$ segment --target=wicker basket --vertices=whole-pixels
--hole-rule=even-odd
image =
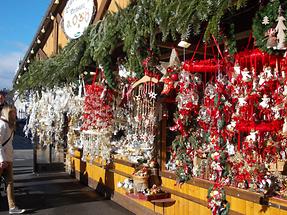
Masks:
[[[133,175],[134,189],[134,191],[135,193],[143,191],[147,188],[148,188],[148,178],[150,177],[146,176],[139,176]]]

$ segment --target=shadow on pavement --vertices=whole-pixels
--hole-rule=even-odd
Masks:
[[[20,175],[15,170],[15,191],[16,201],[19,207],[28,209],[27,214],[57,214],[61,215],[66,214],[72,215],[73,214],[88,214],[111,215],[109,214],[118,215],[126,215],[133,214],[105,197],[98,194],[95,190],[83,185],[73,178],[63,172],[57,173],[47,173],[36,175],[32,174]],[[8,211],[8,206],[6,197],[1,199],[0,214],[4,211]]]
[[[13,144],[15,150],[14,169],[14,185],[16,204],[21,208],[29,209],[25,214],[56,215],[105,215],[132,215],[132,213],[104,196],[102,196],[92,189],[80,183],[74,178],[70,177],[67,173],[58,171],[50,172],[41,172],[38,174],[33,174],[32,150],[33,146],[29,139],[25,138],[21,129],[16,133]],[[8,206],[6,195],[0,199],[0,215],[7,214]],[[108,175],[105,177],[113,177],[113,175]],[[20,128],[24,127],[22,122]],[[87,174],[85,179],[88,179]]]

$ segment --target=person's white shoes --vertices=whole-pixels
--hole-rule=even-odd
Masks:
[[[22,214],[27,210],[23,209],[19,209],[18,207],[14,207],[14,208],[9,209],[9,214]]]

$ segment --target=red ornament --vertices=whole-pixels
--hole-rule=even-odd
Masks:
[[[172,68],[168,67],[167,69],[167,73],[170,73],[174,71]]]
[[[171,79],[174,81],[178,81],[178,74],[177,73],[173,73],[171,76]]]

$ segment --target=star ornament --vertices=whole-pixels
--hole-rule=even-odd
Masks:
[[[157,94],[154,92],[149,92],[149,97],[152,99],[156,99]]]

